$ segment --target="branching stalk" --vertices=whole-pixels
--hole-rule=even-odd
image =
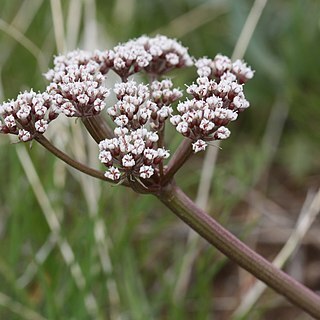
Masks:
[[[100,115],[93,116],[95,117],[82,118],[82,122],[83,122],[86,128],[95,141],[98,143],[103,140],[107,138],[111,138],[114,137],[113,131],[111,129],[106,122],[106,120]]]
[[[282,271],[273,266],[272,264],[248,247],[206,213],[195,205],[194,203],[179,187],[169,184],[156,196],[182,220],[209,242],[228,257],[249,272],[268,285],[268,286],[284,296],[295,305],[299,307],[317,319],[320,319],[320,297],[310,290]]]
[[[48,140],[42,135],[39,135],[34,138],[38,142],[49,151],[53,154],[72,167],[77,170],[96,178],[113,183],[115,183],[111,180],[105,177],[103,172],[89,167],[75,160],[56,147]]]
[[[177,150],[176,150],[168,164],[168,165],[162,180],[162,185],[166,185],[173,177],[176,173],[190,157],[192,153],[192,146],[191,148],[192,141],[189,139],[184,139],[179,146]]]

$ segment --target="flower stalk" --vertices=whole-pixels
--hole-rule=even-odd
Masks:
[[[42,135],[37,135],[34,139],[50,152],[57,157],[75,169],[80,171],[95,178],[97,178],[101,180],[111,182],[113,183],[113,181],[105,177],[103,172],[89,167],[75,160],[56,147],[47,139]]]
[[[162,185],[165,185],[172,180],[177,171],[179,170],[190,157],[192,154],[192,141],[188,139],[184,139],[180,144],[178,148],[170,160],[166,169],[164,177],[162,179]]]
[[[295,305],[299,307],[309,314],[317,319],[320,319],[320,297],[309,289],[279,269],[275,267],[269,262],[251,249],[233,235],[210,216],[195,205],[193,201],[178,187],[169,183],[157,196],[168,208],[200,235],[225,255],[273,289],[285,297]]]
[[[82,118],[82,121],[85,126],[87,130],[95,141],[98,143],[103,140],[107,138],[111,138],[114,137],[113,131],[111,129],[106,122],[106,121],[100,114],[95,116],[86,118]]]

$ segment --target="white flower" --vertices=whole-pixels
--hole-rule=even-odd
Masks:
[[[179,58],[177,54],[173,53],[169,52],[171,53],[166,54],[166,56],[165,56],[167,61],[169,64],[175,66],[173,65],[178,65],[179,63]]]
[[[136,108],[135,104],[129,102],[123,101],[124,102],[120,101],[117,103],[121,104],[122,102],[122,107],[127,114],[133,114],[135,112]]]
[[[24,129],[20,129],[18,135],[19,139],[23,142],[26,142],[32,139],[31,133],[28,131]]]
[[[195,64],[195,65],[197,68],[197,72],[200,77],[209,77],[211,74],[211,70],[212,60],[205,57],[204,58],[198,59]]]
[[[146,56],[138,56],[136,60],[137,63],[139,67],[143,68],[148,66],[151,59],[150,59],[148,55],[144,55]]]
[[[220,92],[218,93],[227,94],[231,89],[231,85],[230,81],[225,80],[221,80],[219,84],[218,85],[217,90]]]
[[[229,82],[233,82],[236,83],[237,78],[235,74],[234,74],[229,71],[225,72],[220,78],[221,80],[225,80]]]
[[[182,118],[181,116],[182,121],[187,122],[189,124],[191,124],[196,118],[197,114],[196,110],[191,110],[193,111],[189,111],[182,115]]]
[[[104,101],[98,98],[94,101],[93,105],[95,110],[95,111],[100,112],[104,109],[106,105]]]
[[[146,37],[148,36],[143,36],[137,39],[137,43],[142,45],[151,57],[150,64],[153,61],[157,62],[157,58],[158,59],[164,56],[167,62],[172,65],[191,66],[193,63],[192,59],[188,53],[188,49],[184,47],[178,42],[174,39],[167,38],[167,37],[162,35],[158,35],[153,38]]]
[[[15,105],[14,101],[10,101],[8,102],[4,102],[3,105],[0,106],[0,114],[8,113],[12,113],[15,109]]]
[[[77,99],[80,104],[86,105],[89,101],[89,97],[85,94],[81,94],[77,96]]]
[[[242,93],[243,89],[243,85],[241,85],[235,82],[231,82],[231,90],[229,91],[232,91],[234,95],[238,95],[238,94]]]
[[[171,107],[167,106],[164,106],[157,112],[161,120],[164,120],[168,118],[170,114],[174,111],[173,110]]]
[[[226,139],[230,136],[230,132],[231,133],[229,129],[223,126],[221,126],[215,133],[216,138],[220,140],[222,140]]]
[[[114,181],[119,180],[121,176],[121,174],[118,168],[112,166],[112,167],[109,168],[108,171],[106,171],[104,175],[105,175],[105,177]]]
[[[139,155],[143,153],[145,149],[145,141],[144,143],[143,139],[139,138],[140,139],[135,140],[133,145],[132,154],[137,155]]]
[[[122,165],[126,168],[131,168],[135,165],[135,161],[132,156],[133,155],[127,154],[122,158]]]
[[[116,136],[120,136],[128,134],[129,130],[125,127],[117,127],[114,129],[114,133]]]
[[[126,67],[126,63],[125,62],[122,58],[118,57],[117,56],[114,60],[114,67],[116,70],[120,70]]]
[[[113,150],[119,147],[119,142],[117,138],[114,138],[110,139],[106,139],[100,142],[99,145],[100,150],[105,149]]]
[[[249,107],[250,105],[249,103],[245,98],[243,94],[240,94],[234,98],[233,103],[236,108],[242,110],[240,109],[245,109]]]
[[[143,120],[142,121],[142,124],[146,123],[149,119],[151,115],[151,110],[150,110],[146,108],[140,108],[139,113],[139,119]]]
[[[71,102],[67,102],[63,103],[60,107],[60,109],[58,106],[59,111],[63,113],[67,116],[71,116],[70,117],[75,115],[77,110],[76,109]]]
[[[170,122],[175,126],[177,126],[181,121],[181,116],[179,115],[173,115],[172,117],[171,115]]]
[[[152,132],[148,131],[145,136],[146,136],[147,140],[148,140],[152,142],[157,142],[159,139],[159,137],[157,133],[156,132]]]
[[[159,158],[165,159],[169,158],[170,154],[169,151],[163,148],[158,148],[157,151],[158,155],[156,156]]]
[[[158,152],[156,150],[148,148],[149,149],[145,149],[144,152],[144,156],[147,160],[151,161],[155,159],[158,155]]]
[[[41,117],[44,117],[48,109],[43,105],[37,103],[34,107],[35,113],[37,115]]]
[[[99,154],[99,159],[102,163],[106,163],[107,164],[111,163],[113,158],[112,159],[112,155],[110,151],[102,150],[101,150]]]
[[[206,99],[206,103],[212,108],[219,108],[223,106],[223,102],[221,98],[214,95],[211,96]]]
[[[184,121],[182,122],[181,122],[177,125],[176,130],[180,133],[184,134],[188,132],[189,128],[188,123]]]
[[[16,127],[16,122],[14,116],[11,114],[7,116],[4,119],[4,123],[7,127],[11,129],[12,127],[12,129]]]
[[[32,110],[30,105],[26,104],[22,104],[16,115],[17,115],[17,116],[20,120],[24,120],[25,119],[30,115],[31,111]]]
[[[56,62],[56,67],[52,70],[57,74],[51,77],[53,82],[47,88],[47,92],[51,99],[55,107],[55,112],[62,113],[69,117],[73,117],[94,116],[103,110],[105,106],[104,101],[111,91],[106,88],[102,84],[105,78],[99,70],[100,65],[94,61],[90,60],[92,58],[88,55],[82,58],[73,53],[69,58],[61,56]],[[71,61],[68,60],[70,57]]]
[[[212,109],[207,106],[204,110],[203,113],[200,111],[199,112],[199,117],[200,119],[202,114],[203,116],[203,118],[209,120],[213,120],[215,117],[215,113],[214,109]]]
[[[200,124],[199,127],[201,129],[205,132],[209,132],[212,131],[215,126],[216,125],[212,122],[206,119],[202,119]]]
[[[226,71],[231,69],[232,65],[231,59],[226,56],[219,54],[217,54],[213,61],[213,65],[212,67],[215,73],[216,73],[219,75],[223,74]]]
[[[121,115],[119,116],[114,120],[115,124],[119,126],[119,127],[123,127],[127,125],[129,121],[128,117],[124,115]]]
[[[120,136],[118,139],[118,141],[120,152],[124,153],[128,153],[132,151],[133,147],[134,146],[130,143],[132,139],[133,138],[129,135],[123,135],[125,136]]]
[[[204,151],[206,149],[207,145],[208,144],[204,141],[200,139],[197,140],[197,141],[192,144],[192,148],[195,153],[196,153],[200,151]]]
[[[141,178],[146,179],[151,177],[154,173],[154,168],[153,170],[152,166],[144,165],[140,167],[139,174]]]
[[[118,114],[117,113],[118,110],[116,106],[111,106],[113,107],[109,107],[107,110],[108,114],[113,117],[114,117]]]
[[[232,65],[232,71],[244,82],[253,78],[254,74],[254,71],[250,68],[252,67],[247,66],[247,64],[242,61],[238,59]]]
[[[41,119],[35,122],[35,127],[36,131],[40,133],[44,133],[47,130],[48,126],[48,121],[43,119]]]
[[[43,133],[47,130],[49,122],[53,120],[58,115],[54,115],[53,108],[50,100],[50,96],[44,93],[36,93],[32,90],[28,92],[26,91],[17,96],[16,100],[12,100],[1,105],[0,106],[0,116],[3,120],[2,133],[7,133],[18,134],[18,136],[21,141],[28,141],[34,139],[34,132]],[[19,130],[16,130],[18,126]]]

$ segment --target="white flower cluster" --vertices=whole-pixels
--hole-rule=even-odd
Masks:
[[[171,104],[182,96],[181,91],[174,88],[171,80],[166,79],[161,81],[153,81],[149,87],[143,84],[138,84],[132,80],[115,84],[114,88],[114,92],[118,101],[106,110],[116,125],[114,132],[116,138],[104,140],[100,142],[100,154],[98,159],[108,167],[105,175],[108,179],[117,180],[130,175],[132,177],[137,176],[144,179],[148,179],[156,173],[158,173],[159,164],[165,159],[169,157],[169,152],[163,148],[159,148],[157,143],[159,136],[155,131],[161,129],[165,120],[171,115],[172,111]]]
[[[205,150],[208,141],[227,139],[230,135],[230,131],[226,127],[230,122],[237,119],[238,113],[249,107],[249,103],[246,99],[243,92],[243,83],[253,76],[253,71],[243,63],[241,68],[238,62],[232,64],[230,59],[224,56],[218,55],[212,60],[206,58],[200,59],[196,64],[199,76],[196,82],[191,85],[187,88],[187,92],[194,97],[190,100],[187,100],[179,103],[177,109],[180,114],[172,116],[170,121],[176,128],[178,132],[194,141],[193,146],[194,153]],[[215,79],[210,79],[214,75]],[[247,79],[244,80],[245,74]]]
[[[169,38],[163,35],[158,35],[153,38],[142,36],[137,39],[137,43],[142,44],[144,48],[152,57],[150,65],[145,69],[156,74],[161,74],[168,71],[175,67],[176,68],[187,67],[193,65],[193,61],[191,57],[188,52],[187,48],[181,45],[177,40]]]
[[[118,74],[121,78],[126,79],[131,75],[142,70],[154,75],[160,75],[173,69],[190,66],[194,63],[188,52],[187,48],[182,46],[179,42],[162,35],[158,35],[154,37],[142,36],[136,39],[118,45],[111,50],[108,50],[104,52],[96,53],[96,61],[100,63],[100,68],[106,70],[110,68]]]
[[[114,91],[118,100],[116,104],[106,110],[110,116],[117,126],[122,127],[126,127],[131,129],[135,129],[140,127],[146,123],[149,119],[151,114],[149,96],[150,95],[149,90],[147,86],[142,84],[138,84],[132,80],[131,81],[118,83],[115,84]]]
[[[76,50],[63,55],[56,56],[54,60],[54,68],[48,71],[45,75],[48,81],[60,82],[63,76],[68,73],[66,69],[70,66],[77,66],[95,63],[95,71],[100,71],[104,76],[111,69],[119,75],[122,79],[126,79],[131,75],[142,70],[157,76],[176,68],[188,67],[193,65],[193,61],[191,57],[188,53],[188,49],[180,44],[177,40],[160,35],[154,37],[142,36],[124,43],[120,43],[112,49],[101,51],[97,50],[92,52],[81,50]]]
[[[16,100],[11,100],[0,105],[0,132],[6,134],[8,133],[18,135],[19,140],[25,142],[32,140],[37,134],[43,134],[47,129],[48,125],[51,120],[55,119],[57,115],[52,111],[50,97],[47,93],[36,93],[32,91],[28,92],[24,92],[19,94]]]
[[[179,133],[192,140],[194,153],[205,149],[209,141],[227,139],[231,133],[226,127],[230,122],[236,120],[239,113],[250,106],[244,95],[243,84],[253,77],[254,73],[250,67],[240,60],[233,62],[227,57],[219,54],[214,59],[202,58],[196,61],[198,77],[196,82],[187,87],[187,92],[192,98],[179,102],[177,107],[178,115],[173,115],[172,104],[183,97],[181,90],[174,88],[171,79],[158,80],[167,72],[175,68],[193,66],[193,61],[186,48],[174,39],[170,39],[165,36],[158,35],[154,37],[143,36],[119,45],[110,50],[90,52],[79,50],[55,57],[53,68],[44,75],[50,82],[45,93],[25,92],[20,94],[15,101],[10,101],[0,105],[0,132],[16,134],[21,141],[28,141],[45,132],[50,122],[62,113],[68,117],[92,117],[100,113],[107,106],[105,101],[111,92],[103,84],[109,70],[112,70],[121,77],[122,82],[115,85],[113,90],[118,102],[106,110],[116,126],[113,138],[103,140],[99,144],[99,159],[108,168],[104,176],[115,181],[120,181],[126,178],[130,181],[153,178],[140,183],[148,187],[158,185],[164,172],[163,161],[169,157],[169,151],[164,148],[164,124],[168,117]],[[148,74],[150,85],[140,84],[127,78],[140,70]]]
[[[169,157],[169,152],[163,148],[157,148],[156,144],[159,138],[157,133],[149,131],[145,128],[140,128],[136,130],[129,130],[124,127],[117,127],[115,130],[115,138],[102,140],[99,144],[99,160],[109,168],[104,175],[110,179],[116,181],[130,175],[131,177],[138,176],[144,179],[147,179],[154,175],[156,168],[160,162]]]
[[[105,99],[109,94],[109,90],[103,86],[104,77],[99,70],[97,62],[91,61],[85,64],[70,63],[67,65],[59,59],[59,63],[56,67],[60,66],[60,71],[56,71],[52,76],[50,70],[46,77],[52,80],[50,85],[47,88],[47,92],[50,94],[55,112],[64,114],[69,117],[88,117],[93,116],[101,112],[106,107]]]
[[[92,52],[78,49],[73,51],[69,52],[65,55],[59,55],[54,58],[54,68],[49,70],[47,73],[43,74],[47,80],[51,82],[57,82],[61,81],[61,77],[67,73],[67,66],[75,66],[86,65],[91,64],[91,68],[95,74],[98,70],[105,76],[113,64],[112,62],[113,56],[112,50],[106,50],[104,51],[96,50]]]
[[[211,79],[219,78],[228,71],[236,75],[238,83],[242,84],[253,78],[254,72],[247,64],[239,59],[232,63],[231,59],[224,55],[218,54],[213,60],[205,57],[200,59],[196,61],[195,65],[197,68],[198,75],[201,77],[207,77]]]
[[[153,100],[151,117],[152,121],[151,125],[152,125],[153,129],[159,130],[162,129],[164,123],[167,118],[172,114],[173,110],[171,104],[180,99],[183,95],[182,91],[176,88],[173,88],[173,82],[169,79],[165,79],[161,81],[153,81],[150,86],[151,96],[152,102]]]
[[[59,55],[54,58],[54,68],[49,70],[48,72],[44,74],[45,77],[48,81],[58,83],[62,81],[62,79],[68,72],[67,68],[71,66],[78,66],[82,65],[85,66],[90,63],[94,73],[98,70],[95,70],[99,67],[98,64],[93,64],[92,53],[88,51],[80,50],[79,49],[67,53],[66,55]]]
[[[114,91],[118,100],[116,104],[108,108],[107,111],[116,125],[120,127],[126,127],[132,129],[136,129],[148,123],[149,123],[153,130],[157,130],[161,129],[164,122],[171,114],[173,110],[172,109],[171,104],[179,99],[182,95],[182,93],[179,89],[173,88],[172,80],[166,79],[161,81],[153,81],[150,86],[150,91],[147,85],[139,84],[132,80],[125,82],[115,84]]]

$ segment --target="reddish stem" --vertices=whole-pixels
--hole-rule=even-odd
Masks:
[[[163,186],[164,186],[171,181],[176,173],[183,165],[189,158],[192,154],[192,146],[191,148],[192,141],[189,139],[184,139],[179,146],[177,150],[176,150],[168,164],[161,182]]]
[[[169,184],[156,196],[182,220],[209,242],[228,257],[235,262],[279,293],[284,296],[295,305],[299,307],[317,319],[320,319],[320,297],[309,289],[285,273],[274,266],[268,261],[248,247],[222,226],[210,216],[200,209],[194,203],[179,187]]]

